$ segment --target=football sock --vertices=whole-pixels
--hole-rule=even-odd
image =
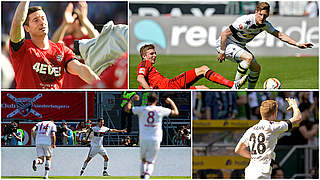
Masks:
[[[249,67],[249,64],[245,61],[244,60],[240,62],[238,66],[235,78],[235,80],[239,80],[240,79],[246,74]]]
[[[154,168],[154,164],[149,162],[148,161],[145,173],[150,176],[152,175]]]
[[[248,79],[248,89],[254,89],[259,78],[260,71],[258,72],[250,71]]]
[[[205,73],[205,77],[209,80],[216,83],[229,87],[232,87],[234,83],[233,81],[228,80],[219,74],[210,69]]]
[[[82,167],[82,170],[84,170],[87,166],[88,163],[85,161]]]
[[[41,164],[39,165],[43,164],[43,160],[39,158],[37,158],[36,163],[36,165],[38,165]]]
[[[145,175],[144,174],[146,170],[146,163],[142,161],[140,169],[141,175]]]
[[[48,176],[51,165],[51,160],[46,160],[45,167],[45,176]]]
[[[104,170],[106,170],[108,165],[108,161],[104,161]]]

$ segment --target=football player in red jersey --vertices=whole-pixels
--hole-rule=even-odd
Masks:
[[[87,66],[79,62],[71,50],[60,43],[54,43],[48,39],[48,22],[45,14],[41,7],[37,6],[28,8],[30,1],[21,1],[18,6],[15,13],[10,30],[10,54],[12,58],[17,84],[16,88],[33,89],[58,89],[62,87],[62,82],[65,72],[77,75],[89,84],[92,84],[95,80],[99,80],[99,77]],[[24,29],[30,34],[31,40],[25,39]]]
[[[155,63],[157,55],[155,50],[155,46],[152,44],[148,44],[140,47],[140,53],[142,60],[138,66],[137,71],[137,80],[139,83],[139,89],[190,89],[188,88],[195,89],[208,89],[207,87],[202,85],[198,86],[192,86],[194,83],[204,76],[209,80],[216,83],[229,87],[233,89],[239,89],[245,82],[248,76],[244,76],[244,77],[237,81],[231,81],[226,79],[222,76],[204,65],[200,67],[187,71],[171,79],[169,79],[160,74],[153,65]]]
[[[94,27],[90,21],[87,16],[88,12],[88,6],[86,2],[80,2],[75,4],[75,8],[73,3],[69,3],[65,10],[63,20],[61,24],[54,34],[51,40],[54,42],[62,42],[68,47],[73,50],[74,40],[86,39],[95,38],[100,34]],[[78,76],[66,73],[63,82],[62,87],[63,89],[78,88],[88,84],[80,78]],[[85,64],[83,58],[78,60],[83,64]]]

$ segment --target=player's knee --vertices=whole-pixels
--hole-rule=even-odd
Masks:
[[[201,75],[206,74],[204,73],[210,69],[205,65],[202,66],[197,68],[196,69],[196,75]]]
[[[248,63],[250,65],[253,61],[254,58],[252,54],[249,53],[245,53],[242,57],[242,59]]]

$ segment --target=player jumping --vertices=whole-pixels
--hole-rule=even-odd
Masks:
[[[233,82],[226,79],[222,76],[204,65],[200,67],[187,71],[171,79],[169,79],[160,74],[153,65],[155,63],[157,55],[155,50],[155,46],[152,44],[141,46],[140,51],[140,55],[142,59],[138,66],[137,71],[137,80],[139,83],[139,89],[190,89],[188,88],[195,89],[209,89],[203,85],[199,86],[192,86],[193,84],[204,76],[209,80],[216,83],[229,87],[233,89],[239,89],[245,82],[248,76],[244,76],[238,80]]]
[[[160,148],[160,144],[162,140],[162,121],[163,117],[170,116],[168,115],[177,116],[179,112],[174,102],[168,97],[165,102],[171,105],[171,109],[165,108],[157,105],[158,101],[158,97],[156,93],[151,93],[148,97],[148,106],[132,107],[132,102],[135,100],[136,96],[133,96],[125,106],[125,110],[128,112],[132,111],[134,114],[138,115],[139,119],[139,129],[140,151],[141,159],[142,161],[140,170],[141,178],[145,179],[149,179],[153,172],[154,168],[154,164],[157,157],[158,152]]]
[[[33,161],[32,167],[34,171],[36,171],[38,165],[42,165],[44,162],[44,157],[46,157],[44,178],[48,180],[49,169],[50,171],[51,165],[51,158],[53,153],[52,150],[56,147],[55,142],[56,142],[56,138],[55,133],[57,132],[57,128],[53,120],[49,121],[43,121],[38,123],[31,129],[31,133],[34,141],[36,145],[37,159]]]
[[[102,125],[104,125],[104,120],[103,118],[99,118],[98,121],[97,126],[93,127],[89,130],[89,135],[86,137],[89,137],[91,133],[93,133],[93,137],[90,144],[90,150],[87,158],[84,162],[82,169],[80,172],[80,176],[82,176],[87,165],[93,157],[99,153],[104,159],[104,165],[103,176],[110,176],[106,171],[107,169],[109,158],[106,151],[103,146],[103,139],[104,135],[108,132],[114,132],[116,133],[121,132],[125,133],[126,132],[125,128],[124,130],[111,129]]]
[[[288,110],[291,109],[293,110],[293,116],[291,119],[284,121],[276,122],[278,105],[276,101],[272,100],[267,100],[262,102],[260,107],[260,111],[262,118],[259,123],[248,129],[244,134],[235,148],[235,152],[241,156],[250,159],[250,162],[248,166],[245,170],[245,179],[270,179],[272,170],[272,163],[275,159],[275,153],[273,152],[280,134],[291,129],[293,125],[298,124],[302,121],[301,114],[297,104],[296,100],[292,98],[287,98],[286,100],[289,105]]]
[[[261,68],[254,56],[246,47],[246,44],[252,40],[260,33],[264,31],[268,32],[282,41],[302,49],[308,48],[312,48],[313,44],[309,43],[299,43],[294,40],[289,36],[277,30],[272,26],[270,22],[266,21],[267,17],[269,16],[270,8],[269,4],[265,2],[260,2],[257,6],[254,14],[244,15],[240,17],[234,22],[225,30],[221,34],[217,43],[218,61],[223,62],[225,58],[229,59],[234,62],[239,63],[235,77],[235,81],[239,80],[246,74],[248,69],[250,69],[248,80],[248,89],[254,89],[259,77],[260,72]]]
[[[46,15],[40,6],[37,6],[28,8],[30,1],[21,1],[16,10],[12,23],[10,31],[10,54],[12,58],[13,67],[15,72],[15,76],[17,84],[16,88],[32,89],[36,88],[41,89],[61,89],[63,77],[65,72],[73,74],[78,76],[89,84],[92,84],[95,80],[99,80],[99,77],[86,65],[80,63],[76,58],[72,51],[61,43],[54,43],[48,39],[48,23]],[[31,35],[31,39],[25,39],[25,30]]]

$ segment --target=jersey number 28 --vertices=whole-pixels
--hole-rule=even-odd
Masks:
[[[257,137],[253,132],[250,136],[249,141],[253,141],[252,147],[249,146],[250,153],[253,154],[258,154],[256,153],[263,154],[266,150],[266,146],[264,142],[265,142],[265,135],[263,133],[259,133]]]

